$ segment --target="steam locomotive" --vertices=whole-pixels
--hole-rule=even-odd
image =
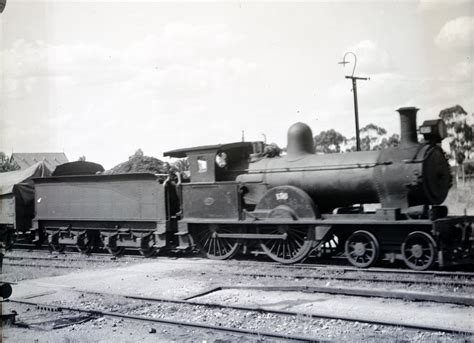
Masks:
[[[185,180],[179,175],[132,174],[116,175],[63,175],[35,179],[35,214],[31,229],[23,233],[32,236],[38,244],[46,240],[52,248],[59,251],[68,246],[76,246],[80,251],[89,252],[96,247],[104,247],[112,254],[119,255],[126,249],[137,249],[146,257],[159,251],[199,249],[207,258],[225,260],[240,252],[264,253],[273,260],[282,263],[297,263],[312,255],[318,256],[343,252],[352,265],[363,268],[373,265],[382,258],[389,261],[402,260],[412,270],[427,270],[437,262],[441,267],[458,263],[472,263],[474,216],[449,216],[447,207],[440,205],[445,199],[451,185],[450,168],[440,144],[447,134],[443,120],[425,121],[418,131],[425,137],[421,143],[417,140],[416,107],[398,109],[401,120],[401,141],[399,147],[380,150],[320,155],[315,153],[312,131],[305,123],[295,123],[288,131],[287,154],[283,156],[267,156],[263,142],[242,142],[195,147],[168,151],[163,155],[173,158],[188,158],[191,179]],[[378,208],[370,210],[368,204],[378,203]]]

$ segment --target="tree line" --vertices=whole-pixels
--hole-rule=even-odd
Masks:
[[[347,138],[336,130],[332,129],[320,132],[320,133],[314,137],[315,149],[317,153],[331,153],[350,152],[356,150],[356,137]],[[379,150],[391,147],[397,147],[400,141],[400,136],[397,134],[393,134],[387,137],[387,132],[385,129],[374,124],[369,124],[360,129],[360,142],[361,150],[365,151],[372,150]]]
[[[449,145],[449,151],[446,152],[448,159],[452,161],[454,165],[462,165],[465,160],[472,158],[473,140],[474,114],[469,115],[460,104],[442,110],[439,114],[439,118],[443,119],[447,128],[447,138]],[[361,150],[378,150],[391,147],[396,147],[400,142],[400,136],[397,134],[388,135],[385,129],[374,124],[369,124],[360,129]],[[320,153],[335,153],[355,151],[355,137],[347,138],[336,130],[332,129],[323,131],[314,137],[316,151]]]

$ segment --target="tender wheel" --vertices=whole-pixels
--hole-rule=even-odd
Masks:
[[[379,249],[379,244],[376,238],[372,233],[363,230],[359,230],[351,234],[346,241],[345,246],[345,253],[348,260],[351,264],[357,267],[362,268],[366,268],[374,264],[378,260],[380,248]]]
[[[78,238],[78,244],[77,242],[76,247],[80,253],[88,254],[92,251],[93,245],[92,247],[92,243],[87,234],[88,233],[82,233],[84,234],[80,234]]]
[[[52,251],[58,252],[62,252],[64,251],[66,247],[64,244],[60,244],[58,241],[59,237],[58,238],[58,234],[49,234],[48,236],[48,240],[49,246]]]
[[[263,251],[272,259],[277,262],[285,264],[297,263],[307,256],[311,249],[312,245],[312,241],[308,239],[310,228],[306,227],[285,225],[277,225],[276,227],[268,228],[260,228],[258,233],[267,234],[287,235],[284,239],[264,239],[260,240],[260,245]]]
[[[50,243],[49,246],[51,249],[52,250],[56,252],[63,252],[65,250],[66,246],[64,244],[54,243]]]
[[[157,248],[155,247],[154,246],[154,242],[155,243],[151,236],[146,237],[142,238],[141,245],[139,249],[140,254],[145,257],[150,257],[154,256],[157,252]]]
[[[125,248],[123,247],[106,247],[107,251],[114,256],[118,257],[119,256],[123,255]]]
[[[101,235],[101,239],[104,246],[108,252],[114,256],[119,256],[123,254],[125,249],[124,247],[117,247],[116,244],[116,237],[114,236]]]
[[[420,271],[428,269],[434,264],[436,258],[437,252],[436,242],[434,240],[429,234],[421,231],[417,231],[409,234],[401,246],[401,250],[405,264],[411,269]]]
[[[10,250],[12,249],[14,245],[15,237],[13,233],[12,232],[8,232],[6,235],[5,242],[4,244],[5,250]]]
[[[211,224],[207,226],[200,226],[194,230],[193,238],[198,248],[207,258],[217,260],[223,260],[231,258],[237,253],[241,245],[240,240],[219,237],[216,235],[227,233],[240,233],[241,231],[236,228],[228,228],[215,224]]]

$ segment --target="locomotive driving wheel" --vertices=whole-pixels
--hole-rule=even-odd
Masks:
[[[235,228],[227,228],[217,224],[210,224],[206,226],[200,226],[194,229],[192,236],[198,248],[207,258],[217,260],[223,260],[231,258],[237,253],[242,243],[237,239],[218,237],[218,234],[235,233],[240,233],[242,230]]]
[[[348,260],[351,264],[357,267],[362,268],[366,268],[374,264],[378,259],[380,249],[378,241],[376,237],[371,233],[362,229],[351,234],[347,239],[345,245],[345,253]]]
[[[288,264],[299,262],[308,255],[312,247],[312,241],[308,239],[310,228],[302,226],[281,225],[277,225],[274,227],[263,227],[259,228],[259,233],[264,234],[269,234],[282,236],[281,238],[263,239],[260,240],[260,245],[262,249],[270,258],[279,263]]]
[[[434,264],[437,252],[436,242],[434,240],[429,234],[421,231],[416,231],[409,234],[401,246],[401,250],[405,264],[411,269],[420,271],[428,269]]]

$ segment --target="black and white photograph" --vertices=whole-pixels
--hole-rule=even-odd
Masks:
[[[227,0],[216,1],[102,0],[0,0],[0,343],[197,342],[468,342],[474,339],[474,0],[345,0],[279,1]]]

